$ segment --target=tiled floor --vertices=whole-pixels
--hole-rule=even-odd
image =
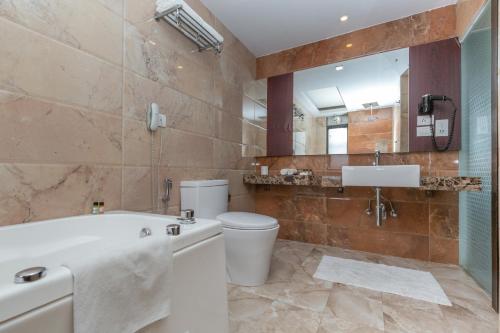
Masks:
[[[459,267],[352,251],[329,247],[296,242],[278,240],[275,249],[269,281],[261,287],[240,287],[232,285],[228,286],[231,333],[296,333],[359,332],[404,332],[415,333],[419,332],[494,333],[498,330],[498,315],[491,309],[489,299],[471,278]],[[384,293],[313,279],[313,275],[323,255],[329,255],[402,267],[430,271],[440,283],[454,306],[449,307]]]

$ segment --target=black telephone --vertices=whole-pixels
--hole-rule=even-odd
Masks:
[[[457,108],[453,100],[449,97],[442,95],[435,95],[427,94],[422,96],[422,100],[418,107],[419,107],[419,113],[432,115],[434,111],[434,102],[437,101],[446,102],[450,102],[454,108],[452,117],[451,122],[451,128],[447,144],[443,147],[438,147],[435,136],[434,119],[431,120],[431,135],[433,144],[435,149],[439,152],[443,152],[448,150],[451,144],[453,138],[455,126],[455,121],[457,110]]]

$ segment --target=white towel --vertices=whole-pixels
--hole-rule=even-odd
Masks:
[[[187,13],[201,25],[211,34],[213,35],[218,42],[223,43],[224,39],[222,35],[221,35],[211,26],[207,23],[187,4],[182,0],[156,0],[156,12],[159,13],[166,11],[177,5],[181,5],[183,10]]]
[[[64,265],[71,270],[74,278],[73,297],[74,333],[132,333],[156,321],[167,317],[170,313],[171,286],[173,277],[172,268],[173,257],[170,237],[146,237],[129,242],[93,248],[90,253],[84,253],[85,257],[71,260]]]

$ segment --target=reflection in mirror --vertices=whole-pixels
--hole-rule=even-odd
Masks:
[[[242,139],[242,156],[246,157],[265,156],[266,152],[267,112],[267,79],[248,82],[244,87],[243,106]]]
[[[409,71],[409,49],[401,49],[305,70],[294,73],[293,147],[295,155],[342,154],[372,153],[376,150],[383,152],[408,152],[408,93]]]

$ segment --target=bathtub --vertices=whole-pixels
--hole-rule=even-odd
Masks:
[[[139,237],[141,228],[148,227],[152,232],[152,237],[172,237],[174,253],[173,264],[173,279],[172,310],[170,316],[143,329],[140,333],[228,333],[227,296],[226,292],[224,240],[220,223],[213,220],[197,219],[197,223],[192,225],[182,225],[180,236],[165,236],[165,226],[177,222],[176,217],[147,214],[122,212],[112,214],[79,216],[4,227],[0,227],[0,333],[23,333],[28,332],[73,333],[72,305],[72,273],[65,267],[61,266],[62,262],[69,258],[84,256],[87,249],[101,242],[124,242]],[[47,266],[47,275],[38,281],[21,284],[14,284],[14,276],[16,272],[32,266]]]

